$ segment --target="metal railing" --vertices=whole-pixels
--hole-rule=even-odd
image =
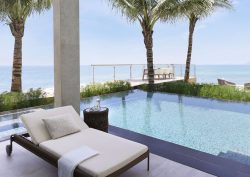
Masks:
[[[112,78],[108,79],[109,81],[124,80],[132,80],[141,79],[143,74],[143,70],[147,68],[147,64],[93,64],[91,65],[92,69],[92,83],[95,83],[96,81],[96,71],[101,68],[109,68],[109,70],[112,70]],[[183,77],[185,72],[185,65],[183,64],[154,64],[154,69],[161,68],[169,68],[171,67],[173,69],[175,77]],[[195,65],[191,65],[191,69],[190,74],[191,77],[196,77],[196,67]],[[124,76],[122,77],[118,78],[119,74],[121,74]],[[123,68],[123,70],[122,72],[118,70],[122,68]],[[127,75],[125,76],[124,77],[125,71]],[[126,70],[124,70],[125,67]]]

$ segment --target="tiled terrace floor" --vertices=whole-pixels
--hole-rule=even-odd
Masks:
[[[0,177],[57,177],[57,169],[52,166],[46,162],[40,159],[26,150],[15,144],[14,143],[14,148],[13,153],[11,157],[7,157],[5,150],[5,145],[9,143],[8,140],[4,142],[0,143]],[[122,177],[215,177],[200,171],[169,160],[153,154],[151,154],[151,163],[150,168],[151,168],[150,172],[146,172],[146,160],[131,169],[122,175]]]

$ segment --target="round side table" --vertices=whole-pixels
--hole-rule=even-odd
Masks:
[[[96,110],[89,108],[83,110],[84,120],[87,125],[91,128],[97,129],[101,131],[108,132],[108,124],[109,126],[108,119],[108,115],[109,109],[105,107],[101,107],[100,110]]]

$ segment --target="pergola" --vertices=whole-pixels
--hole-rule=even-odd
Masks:
[[[53,0],[54,26],[54,67],[55,79],[54,83],[55,103],[55,107],[71,105],[80,113],[80,45],[79,6],[79,0]]]

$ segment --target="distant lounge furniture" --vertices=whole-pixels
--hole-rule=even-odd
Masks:
[[[218,83],[219,85],[230,86],[236,87],[236,84],[232,82],[222,79],[218,79]]]
[[[174,72],[173,68],[157,68],[159,69],[154,69],[154,79],[158,80],[162,80],[174,78],[175,74],[174,76]],[[145,76],[147,79],[148,73],[148,69],[144,69],[143,74],[142,80],[145,80]]]
[[[165,79],[167,75],[170,80],[170,78],[174,78],[174,72],[173,68],[161,68],[159,69],[161,74],[165,76]]]
[[[13,142],[15,142],[44,160],[58,168],[58,160],[66,154],[82,146],[86,146],[99,152],[99,154],[83,161],[77,166],[74,172],[74,177],[117,177],[127,170],[145,159],[148,159],[147,167],[149,171],[149,150],[147,146],[131,141],[94,129],[90,128],[82,121],[77,113],[72,106],[68,106],[64,107],[56,108],[48,110],[43,110],[32,113],[22,115],[21,117],[22,121],[27,129],[28,133],[21,135],[12,135],[10,139],[10,145],[6,146],[7,155],[11,156]],[[70,128],[60,129],[61,124],[57,124],[59,119],[60,121],[63,115],[66,121],[72,122],[71,127],[67,122],[64,126]],[[68,134],[73,129],[71,128],[78,125],[77,132]],[[55,137],[51,135],[59,135],[60,132],[60,136]],[[31,137],[31,141],[28,137]]]
[[[245,91],[246,90],[250,90],[250,83],[245,83],[244,86]]]

